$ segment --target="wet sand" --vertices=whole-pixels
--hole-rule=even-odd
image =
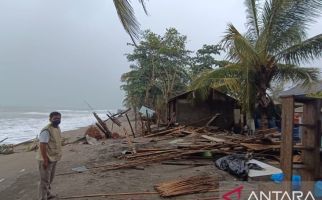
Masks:
[[[70,174],[72,168],[82,166],[90,167],[119,161],[118,157],[122,151],[128,149],[128,145],[125,139],[109,139],[97,145],[91,145],[79,143],[69,144],[63,147],[63,157],[57,166],[57,175],[52,186],[54,193],[56,193],[61,197],[92,194],[105,193],[142,192],[155,192],[154,185],[163,181],[203,174],[207,174],[220,176],[222,180],[235,180],[225,172],[219,170],[212,164],[198,167],[173,165],[163,165],[159,163],[148,165],[138,169],[122,169],[103,172],[96,170],[90,170],[82,173]],[[9,155],[0,155],[0,181],[3,177],[5,180],[0,183],[0,200],[28,200],[37,199],[38,185],[39,178],[37,166],[37,162],[35,159],[35,152],[22,152]],[[133,199],[141,200],[164,199],[156,194],[151,195],[127,196],[110,197],[78,198],[75,199]],[[70,141],[74,141],[84,135],[86,128],[82,128],[77,130],[64,132],[63,137],[69,138]],[[150,147],[154,145],[153,139],[141,138],[137,138],[135,143],[138,147],[143,146]],[[170,199],[198,199],[204,197],[211,197],[211,193],[175,197]],[[126,121],[122,119],[122,123],[130,134],[130,130]],[[122,134],[121,130],[113,124],[113,131]],[[107,125],[111,129],[111,123]],[[163,141],[167,143],[170,141]]]

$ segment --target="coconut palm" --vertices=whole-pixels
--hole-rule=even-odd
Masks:
[[[317,80],[319,76],[319,70],[315,68],[301,68],[300,64],[307,63],[314,59],[322,56],[322,33],[311,38],[306,37],[308,28],[315,18],[321,14],[322,8],[322,0],[264,0],[245,0],[247,20],[247,30],[245,34],[241,34],[234,26],[233,24],[229,24],[225,35],[220,44],[226,50],[229,63],[224,67],[207,71],[201,74],[192,84],[192,88],[217,87],[223,87],[229,90],[233,95],[237,95],[244,105],[244,109],[248,111],[249,118],[254,117],[255,107],[261,108],[261,114],[262,118],[266,118],[268,109],[272,102],[267,92],[272,81],[280,82],[284,81],[288,81],[308,83]]]
[[[114,4],[118,14],[120,20],[126,32],[128,33],[132,40],[135,45],[135,40],[139,38],[139,24],[134,14],[134,11],[132,6],[131,5],[130,0],[113,0]],[[147,10],[145,4],[145,0],[138,0],[142,6],[146,14],[147,14]]]

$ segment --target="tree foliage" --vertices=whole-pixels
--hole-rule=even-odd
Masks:
[[[224,60],[218,60],[214,57],[219,55],[222,50],[222,48],[218,45],[210,45],[204,44],[201,49],[198,49],[195,56],[191,58],[191,73],[192,77],[201,73],[205,71],[206,70],[212,69],[216,67],[222,67],[228,64],[228,62]]]
[[[229,24],[225,35],[220,44],[227,53],[228,62],[226,66],[205,72],[195,79],[192,85],[194,89],[205,87],[219,87],[227,89],[233,94],[241,94],[239,98],[243,104],[243,108],[253,115],[256,105],[262,108],[267,108],[271,101],[267,91],[271,86],[271,82],[282,82],[289,81],[307,83],[315,81],[319,78],[319,70],[316,68],[301,68],[300,64],[305,63],[322,56],[322,33],[311,38],[307,38],[307,29],[317,16],[321,14],[322,8],[322,0],[245,0],[247,23],[247,31],[243,34],[236,29],[233,24]]]
[[[128,61],[132,63],[130,71],[122,75],[121,80],[124,83],[121,87],[125,92],[126,97],[124,102],[127,106],[138,107],[145,105],[153,108],[157,110],[164,110],[166,104],[170,97],[178,94],[186,90],[189,79],[188,73],[189,55],[191,52],[186,49],[186,36],[182,35],[174,28],[169,28],[163,36],[154,33],[148,30],[142,34],[142,39],[138,45],[134,47],[133,52],[127,55]]]

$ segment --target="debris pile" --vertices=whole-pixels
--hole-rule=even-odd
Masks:
[[[14,149],[12,148],[15,146],[8,144],[10,145],[3,144],[1,145],[0,146],[0,154],[10,154],[14,153]]]
[[[170,160],[186,159],[190,160],[195,158],[206,157],[205,154],[208,154],[208,157],[213,158],[239,153],[251,155],[252,158],[256,158],[262,160],[268,159],[271,160],[278,160],[279,149],[280,147],[276,140],[274,145],[267,139],[269,134],[270,136],[277,130],[273,129],[258,132],[256,135],[246,137],[242,135],[235,134],[222,130],[210,130],[205,127],[192,127],[178,126],[141,137],[136,139],[135,143],[141,144],[142,139],[149,140],[149,143],[153,144],[153,148],[136,148],[135,152],[130,150],[133,149],[133,145],[131,141],[129,142],[129,152],[132,153],[120,156],[121,162],[107,163],[104,165],[99,166],[100,170],[104,171],[128,168],[134,168],[138,166],[143,166]]]
[[[100,132],[99,129],[94,126],[91,126],[86,130],[85,135],[86,137],[87,135],[98,140],[103,139],[103,137]]]
[[[210,176],[204,175],[200,175],[202,176],[195,176],[186,178],[179,180],[175,180],[162,183],[156,185],[155,187],[156,191],[160,194],[161,197],[171,197],[180,195],[184,195],[198,193],[209,192],[209,191],[218,189],[218,178]]]

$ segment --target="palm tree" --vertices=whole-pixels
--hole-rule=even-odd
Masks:
[[[247,30],[245,34],[241,34],[232,24],[228,24],[227,32],[221,42],[222,47],[227,50],[227,56],[229,63],[224,67],[210,70],[203,73],[196,79],[192,82],[192,88],[195,89],[207,87],[223,87],[239,98],[251,121],[253,121],[255,107],[260,109],[262,119],[266,118],[272,101],[267,93],[272,81],[279,82],[289,81],[307,83],[315,81],[319,78],[319,70],[315,68],[301,68],[300,64],[307,63],[314,59],[322,56],[322,33],[311,38],[306,39],[306,32],[309,26],[321,12],[322,8],[322,0],[265,0],[265,2],[258,0],[245,0],[247,19]]]
[[[134,44],[135,44],[135,40],[139,38],[139,24],[135,16],[133,8],[131,5],[130,0],[113,0],[114,4],[118,14],[120,20],[125,30],[129,35]],[[138,0],[142,6],[146,14],[148,14],[147,11],[145,4],[145,0]]]

